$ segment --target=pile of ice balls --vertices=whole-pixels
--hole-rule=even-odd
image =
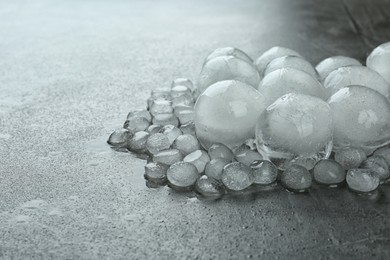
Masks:
[[[129,112],[122,130],[117,130],[110,135],[108,142],[112,146],[125,148],[134,153],[148,155],[144,176],[149,187],[167,185],[177,191],[195,190],[198,194],[210,198],[219,198],[226,194],[248,190],[250,187],[281,184],[289,190],[297,192],[307,191],[314,182],[329,186],[340,186],[346,182],[351,190],[359,192],[372,192],[390,177],[390,41],[375,48],[367,58],[366,67],[354,58],[342,56],[330,57],[320,62],[315,68],[297,52],[283,47],[273,47],[262,54],[255,62],[241,49],[229,47],[216,49],[205,59],[196,87],[190,79],[181,78],[174,80],[170,87],[154,89],[147,101],[147,108]]]

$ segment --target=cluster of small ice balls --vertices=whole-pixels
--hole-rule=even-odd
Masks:
[[[289,190],[298,192],[307,191],[314,182],[332,187],[347,184],[350,189],[359,192],[371,192],[390,177],[390,101],[390,43],[385,43],[374,49],[367,59],[367,68],[355,59],[343,56],[330,57],[319,63],[315,68],[297,52],[283,47],[273,47],[254,61],[242,50],[230,47],[220,48],[212,52],[205,60],[196,87],[190,79],[181,78],[174,80],[170,87],[153,90],[147,102],[147,108],[130,112],[121,130],[117,130],[109,136],[108,144],[118,147],[126,147],[129,151],[148,155],[144,176],[149,187],[166,185],[178,191],[194,190],[202,196],[217,199],[228,193],[248,190],[252,187],[270,185],[278,181]]]

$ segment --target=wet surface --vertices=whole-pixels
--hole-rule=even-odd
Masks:
[[[125,258],[129,259],[172,258],[227,259],[263,258],[267,259],[390,258],[390,185],[386,184],[370,195],[359,195],[342,188],[313,187],[308,193],[298,194],[287,192],[279,186],[250,196],[232,196],[216,202],[200,200],[194,196],[174,192],[167,187],[152,189],[147,188],[143,176],[143,168],[146,162],[130,154],[113,151],[105,142],[115,128],[122,126],[128,111],[143,107],[151,89],[168,85],[176,77],[197,78],[204,57],[215,48],[229,45],[241,48],[254,58],[271,46],[280,45],[295,49],[314,64],[331,55],[349,55],[362,61],[377,44],[390,40],[390,1],[326,1],[286,1],[169,1],[163,4],[155,1],[43,1],[0,1],[0,142],[0,258]]]

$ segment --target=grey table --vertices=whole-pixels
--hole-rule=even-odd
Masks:
[[[329,56],[339,54],[352,56],[362,61],[375,46],[390,39],[390,1],[317,1],[313,0],[225,1],[119,1],[0,1],[0,258],[9,259],[121,259],[228,259],[260,258],[265,259],[326,259],[330,258],[349,259],[390,258],[390,186],[386,185],[370,196],[356,195],[345,188],[335,189],[315,187],[306,195],[297,195],[278,188],[249,197],[224,199],[213,203],[175,193],[168,188],[148,189],[143,180],[144,161],[127,154],[113,151],[105,143],[110,131],[121,126],[128,111],[145,107],[145,101],[153,87],[168,86],[175,77],[187,77],[196,80],[204,57],[215,48],[223,46],[237,46],[255,58],[274,45],[290,47],[301,53],[314,64]]]

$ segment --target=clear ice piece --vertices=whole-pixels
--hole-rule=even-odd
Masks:
[[[319,81],[310,75],[302,71],[291,68],[282,68],[274,71],[266,75],[260,83],[258,87],[258,91],[265,97],[266,106],[268,106],[274,102],[279,98],[284,95],[289,93],[293,93],[304,94],[320,98],[326,100],[326,96],[324,88]]]
[[[159,132],[167,136],[171,145],[172,145],[175,140],[178,136],[182,135],[182,131],[177,127],[173,125],[166,125],[162,127]]]
[[[184,157],[183,161],[186,162],[192,163],[197,169],[199,173],[202,173],[204,170],[206,165],[210,160],[210,159],[207,153],[203,150],[197,150],[193,152]]]
[[[314,167],[313,172],[313,176],[315,181],[321,184],[328,185],[336,185],[341,183],[345,180],[346,176],[346,172],[344,168],[337,162],[333,160],[327,159],[323,159],[325,160],[320,160]]]
[[[186,78],[178,78],[174,80],[173,81],[171,85],[171,88],[174,88],[176,86],[185,86],[191,90],[194,90],[194,86],[191,80]]]
[[[351,85],[357,85],[366,87],[377,91],[383,95],[388,99],[390,99],[390,84],[379,74],[375,71],[371,69],[364,66],[349,66],[345,67],[342,67],[330,73],[324,82],[324,86],[326,90],[328,97],[332,95],[342,88],[347,87]]]
[[[164,184],[167,180],[167,171],[169,167],[166,165],[165,165],[158,163],[152,162],[148,162],[150,163],[146,164],[145,169],[144,178],[149,181],[159,184]]]
[[[248,150],[244,150],[236,151],[234,156],[236,161],[240,162],[246,165],[246,166],[250,166],[253,162],[259,160],[263,160],[263,156],[261,154],[254,150],[246,149]]]
[[[339,163],[345,170],[353,169],[354,168],[358,168],[363,161],[367,158],[366,154],[363,149],[359,148],[349,147],[343,147],[335,152],[335,161]]]
[[[256,142],[259,153],[267,160],[271,160],[279,169],[284,170],[290,162],[303,161],[311,160],[313,164],[321,159],[328,158],[332,149],[332,134],[333,130],[332,115],[329,105],[324,101],[318,98],[301,94],[290,93],[283,96],[276,101],[263,112],[258,120],[256,128]]]
[[[178,112],[178,114],[177,116],[179,120],[180,124],[184,124],[190,121],[193,121],[194,119],[194,111],[193,109],[191,110],[185,110]]]
[[[147,129],[149,127],[150,123],[150,122],[147,118],[138,116],[134,116],[126,120],[123,127],[128,130],[132,133],[135,133],[139,131],[143,131]]]
[[[277,180],[278,174],[278,170],[276,166],[270,161],[264,160],[256,160],[250,165],[254,178],[254,182],[255,184],[266,185],[273,183]]]
[[[359,192],[370,192],[375,190],[379,186],[380,180],[379,175],[368,169],[350,169],[347,173],[346,180],[349,188],[352,190]]]
[[[179,162],[183,160],[183,156],[179,150],[175,149],[168,149],[159,152],[153,155],[153,160],[154,162],[163,164],[167,165],[171,165],[177,162]]]
[[[317,73],[312,64],[306,60],[302,57],[297,56],[293,56],[289,55],[291,56],[285,56],[277,58],[271,61],[267,66],[264,73],[264,76],[276,70],[284,68],[290,68],[302,71],[303,72],[310,74],[313,78],[317,79]]]
[[[149,111],[142,109],[138,109],[140,110],[135,110],[128,113],[127,117],[127,121],[128,120],[134,117],[142,117],[146,118],[150,123],[152,119],[151,113],[150,115]]]
[[[147,138],[146,146],[147,150],[152,154],[156,154],[161,151],[168,149],[170,149],[169,148],[171,144],[167,136],[161,133],[156,133],[151,135],[150,135],[148,139]]]
[[[362,163],[359,168],[368,169],[379,175],[380,181],[384,181],[390,177],[389,165],[388,165],[386,160],[384,157],[376,155],[375,157],[375,155],[368,158],[364,161]]]
[[[127,130],[125,129],[119,129],[121,130],[116,130],[109,136],[108,143],[109,144],[113,146],[123,147],[127,146],[128,141],[132,136],[133,134]]]
[[[222,158],[215,158],[208,162],[205,167],[205,175],[206,175],[215,179],[220,180],[221,180],[224,167],[228,164],[231,163],[231,160],[226,159]]]
[[[154,100],[159,100],[157,99],[165,100],[169,100],[171,99],[170,90],[169,88],[158,88],[151,91],[151,98]]]
[[[195,185],[195,191],[199,194],[207,198],[213,199],[217,199],[222,197],[224,193],[224,188],[221,182],[213,178],[211,178],[205,175],[199,177],[196,182]]]
[[[334,148],[336,151],[341,148],[350,146],[364,149],[367,154],[371,154],[376,148],[383,146],[390,142],[390,102],[382,95],[372,89],[361,86],[351,86],[339,90],[327,101],[330,106],[333,113],[334,125]]]
[[[209,61],[217,57],[226,56],[232,56],[236,58],[240,59],[247,62],[251,64],[253,63],[253,61],[245,52],[238,48],[230,47],[221,47],[223,48],[218,48],[208,55],[204,62],[205,65],[208,61]]]
[[[333,71],[338,69],[342,67],[351,66],[361,66],[362,64],[357,60],[353,58],[344,56],[333,56],[328,58],[327,58],[318,63],[315,67],[318,73],[320,82],[321,81],[322,83],[328,75]]]
[[[187,87],[182,85],[178,85],[171,88],[171,97],[174,98],[181,97],[179,96],[186,95],[192,95],[192,91]]]
[[[130,138],[128,142],[128,146],[127,146],[130,151],[137,152],[144,152],[146,149],[146,143],[148,139],[150,134],[148,132],[144,131],[139,131],[134,134],[132,138]]]
[[[211,159],[221,158],[226,159],[230,161],[233,159],[234,155],[230,148],[223,144],[219,143],[215,143],[210,146],[208,150],[208,153]]]
[[[186,123],[181,125],[180,127],[180,131],[181,130],[183,134],[188,134],[192,135],[196,137],[195,125],[193,121],[190,121]]]
[[[376,71],[377,72],[390,84],[390,42],[388,42],[380,45],[373,50],[367,58],[366,62],[367,66],[368,67]]]
[[[200,74],[198,82],[198,89],[200,93],[204,92],[207,88],[217,82],[227,80],[235,80],[240,81],[255,88],[258,86],[260,79],[258,72],[253,65],[247,62],[232,56],[221,56],[208,61],[203,67]]]
[[[218,82],[211,86],[199,96],[195,106],[195,125],[197,137],[204,148],[208,149],[213,143],[221,143],[231,148],[242,144],[246,139],[254,137],[254,128],[258,118],[261,113],[265,108],[263,95],[250,86],[242,82],[229,80]]]
[[[185,135],[181,135],[176,138],[172,145],[172,148],[180,150],[183,155],[185,156],[195,151],[200,149],[200,145],[196,137],[192,136],[193,135],[183,134]]]
[[[194,104],[194,99],[192,95],[193,94],[183,94],[183,95],[176,97],[172,99],[172,105],[173,107],[180,106],[193,106]]]
[[[382,147],[375,151],[373,155],[378,156],[382,156],[386,161],[389,166],[390,166],[390,147]]]
[[[173,113],[172,101],[168,100],[159,99],[155,100],[154,99],[152,106],[151,104],[150,113],[154,116],[155,116],[159,114],[166,114]]]
[[[221,179],[226,188],[233,191],[239,191],[243,190],[247,188],[251,185],[253,184],[254,178],[250,168],[247,166],[239,162],[234,162],[225,166],[222,175]]]
[[[192,112],[194,108],[192,107],[194,106],[188,105],[189,106],[185,105],[178,105],[174,107],[174,113],[177,117],[178,116],[180,112],[185,111],[192,110]]]
[[[173,125],[177,127],[179,125],[179,121],[177,117],[172,113],[167,113],[169,114],[158,114],[154,116],[152,120],[153,124],[161,125],[165,126],[166,125]]]
[[[170,166],[167,172],[167,178],[171,188],[180,190],[184,188],[189,188],[194,185],[200,175],[197,170],[195,166],[193,164],[186,162],[177,162]]]
[[[150,134],[154,134],[159,132],[162,127],[161,125],[150,125],[147,129],[146,131],[150,133]]]
[[[281,172],[280,180],[283,186],[290,190],[300,192],[305,191],[312,186],[312,177],[310,173],[305,167],[298,165],[290,165],[282,174]]]

